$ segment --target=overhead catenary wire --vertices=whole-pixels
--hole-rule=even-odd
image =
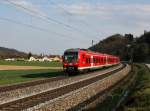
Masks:
[[[4,18],[0,17],[0,20],[3,21],[11,22],[11,23],[20,25],[25,26],[31,28],[35,30],[37,30],[51,34],[53,33],[54,34],[58,36],[59,36],[59,39],[61,36],[62,39],[66,38],[64,39],[68,39],[68,38],[67,35],[62,34],[52,31],[51,31],[47,29],[36,26],[24,23],[17,21],[7,18]],[[72,37],[70,38],[69,39],[76,39]],[[80,38],[80,40],[81,40],[81,39]],[[80,42],[80,41],[79,40],[79,42]]]
[[[15,24],[22,25],[23,25],[30,28],[35,29],[40,31],[49,32],[49,30],[39,27],[33,25],[27,24],[17,21],[7,18],[1,18],[0,16],[0,20],[5,21],[7,21]],[[56,34],[59,35],[63,36],[60,34],[55,32],[51,32]]]
[[[39,19],[42,19],[43,21],[43,18],[47,19],[49,21],[54,22],[60,25],[62,25],[67,28],[77,32],[83,35],[82,38],[83,36],[86,37],[87,40],[87,37],[91,37],[88,39],[92,39],[90,38],[95,36],[88,35],[90,34],[85,33],[81,30],[68,24],[62,22],[54,19],[48,16],[40,14],[34,11],[29,9],[29,8],[21,6],[23,5],[17,4],[16,4],[10,0],[6,0],[7,2],[17,7],[18,7],[22,8],[30,13],[30,15],[35,17]],[[39,16],[34,16],[37,15]],[[32,15],[33,14],[35,15]]]
[[[75,15],[71,13],[67,10],[64,8],[60,6],[55,4],[56,3],[51,0],[47,0],[49,3],[54,5],[62,11],[67,15],[71,17],[77,17]],[[80,20],[82,19],[78,20],[80,19],[77,20],[81,21],[81,23],[85,25],[90,29],[92,30],[98,34],[99,34],[98,29],[94,27],[90,24],[85,21],[86,20]],[[100,39],[96,37],[94,37],[97,39]],[[95,30],[93,30],[93,29],[94,29]]]

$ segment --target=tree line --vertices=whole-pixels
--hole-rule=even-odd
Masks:
[[[120,57],[122,61],[128,61],[133,60],[135,62],[150,62],[150,32],[143,32],[145,33],[138,37],[134,37],[133,34],[127,34],[123,35],[119,34],[115,34],[101,41],[100,41],[96,44],[89,48],[90,50],[103,53],[106,53],[118,56]]]

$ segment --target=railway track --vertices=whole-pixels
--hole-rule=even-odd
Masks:
[[[123,85],[127,84],[131,84],[130,85],[129,87],[133,87],[134,82],[133,84],[132,81],[135,77],[135,75],[127,74],[126,76],[118,81],[114,84],[108,88],[107,88],[101,92],[98,93],[90,98],[75,106],[67,110],[70,111],[76,111],[80,110],[81,111],[81,110],[86,111],[94,111],[97,104],[103,102],[104,99],[109,95],[111,94],[109,93],[120,87]],[[115,111],[117,110],[112,110]],[[81,106],[83,107],[80,107]]]
[[[47,79],[37,80],[29,82],[28,82],[17,84],[5,86],[0,86],[0,93],[9,91],[19,89],[26,88],[27,87],[34,86],[47,83],[61,80],[66,79],[69,77],[64,75],[63,76],[53,77]],[[92,72],[88,72],[87,74],[94,73]],[[103,69],[106,70],[108,69]],[[114,65],[113,67],[115,67]]]
[[[51,82],[65,79],[68,77],[66,76],[59,76],[57,77],[51,77],[53,78],[39,80],[28,82],[23,83],[19,84],[12,85],[8,86],[4,86],[0,87],[0,93],[4,92],[18,89],[22,88],[31,87],[29,86],[34,86],[42,84]]]
[[[55,81],[49,81],[49,82],[37,85],[32,85],[31,83],[31,86],[22,88],[21,86],[19,89],[11,90],[5,92],[1,92],[0,95],[0,104],[3,104],[13,101],[27,97],[38,94],[44,92],[54,89],[57,87],[61,87],[61,86],[77,82],[82,80],[82,81],[86,79],[91,78],[97,75],[102,75],[106,73],[110,72],[119,68],[123,66],[122,65],[121,63],[120,65],[106,69],[99,71],[94,72],[89,74],[83,74],[78,76],[68,77],[66,79]]]
[[[16,100],[6,103],[0,105],[0,111],[17,111],[27,109],[31,107],[35,106],[41,103],[45,103],[44,102],[52,100],[68,93],[89,85],[98,81],[104,79],[104,78],[114,74],[119,71],[126,67],[125,64],[124,66],[110,72],[108,72],[104,75],[97,75],[94,77],[89,78],[81,81],[70,83],[72,84],[69,84],[59,87],[53,89],[48,91],[44,92],[34,95],[20,99]]]

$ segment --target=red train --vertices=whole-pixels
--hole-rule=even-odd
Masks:
[[[100,68],[105,66],[109,66],[117,64],[121,63],[120,62],[120,61],[119,57],[118,57],[111,55],[101,53],[93,52],[89,50],[85,49],[69,49],[64,52],[63,61],[63,67],[64,69],[67,73],[72,72],[79,72],[81,71],[95,69]]]

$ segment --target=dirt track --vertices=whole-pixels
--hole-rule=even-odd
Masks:
[[[63,69],[60,67],[47,67],[33,66],[19,66],[5,65],[0,65],[0,70],[31,70],[44,69]]]

